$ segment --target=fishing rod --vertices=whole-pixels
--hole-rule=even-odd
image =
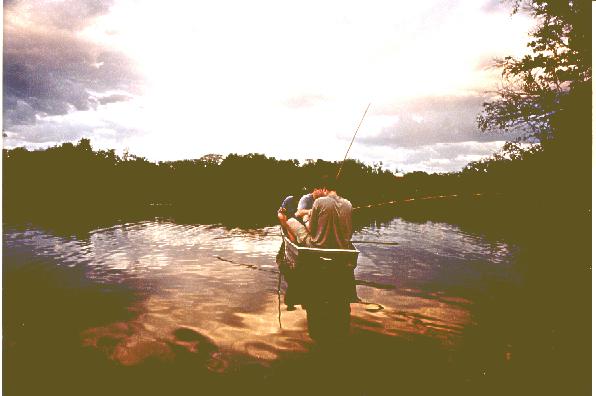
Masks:
[[[369,103],[362,117],[354,134],[350,144],[347,150],[343,160],[336,176],[336,180],[339,180],[340,175],[344,164],[347,158],[350,148],[351,148],[354,141],[357,133],[368,111],[371,104],[372,103]]]
[[[360,240],[352,240],[349,242],[353,243],[370,244],[390,245],[394,246],[399,245],[401,245],[397,242],[386,242],[380,241]]]

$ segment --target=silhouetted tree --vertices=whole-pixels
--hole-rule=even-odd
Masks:
[[[580,86],[591,82],[591,45],[590,2],[583,0],[512,0],[514,14],[523,9],[538,21],[537,27],[531,32],[528,46],[530,53],[521,58],[507,57],[497,62],[497,66],[502,68],[503,84],[495,99],[484,103],[484,110],[478,117],[478,124],[481,130],[498,130],[525,129],[528,136],[538,137],[542,142],[551,138],[558,132],[553,127],[553,116],[563,109],[565,96],[569,95]]]

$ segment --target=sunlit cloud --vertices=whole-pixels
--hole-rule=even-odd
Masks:
[[[509,10],[491,0],[483,2],[452,1],[408,2],[381,1],[373,3],[308,1],[297,4],[262,0],[248,3],[231,0],[213,3],[174,1],[167,4],[129,0],[91,1],[59,1],[24,0],[5,3],[4,28],[4,130],[10,132],[4,146],[52,144],[88,136],[97,147],[112,144],[118,151],[126,148],[151,160],[195,159],[207,153],[258,152],[281,158],[341,160],[367,104],[373,102],[356,142],[367,150],[355,148],[351,154],[368,163],[391,160],[383,157],[385,146],[395,148],[470,141],[501,141],[511,137],[481,135],[473,123],[486,92],[495,88],[499,78],[498,71],[489,67],[493,58],[524,53],[526,36],[533,23],[523,15],[511,16]],[[460,164],[456,152],[452,163]]]

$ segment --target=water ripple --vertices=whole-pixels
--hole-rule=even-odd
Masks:
[[[231,350],[250,355],[262,361],[275,360],[284,349],[301,350],[308,344],[304,311],[278,311],[278,281],[275,259],[281,240],[278,227],[251,229],[228,228],[216,225],[189,225],[160,220],[133,222],[93,230],[83,239],[57,236],[36,228],[5,227],[3,256],[10,266],[29,265],[38,259],[47,260],[57,266],[81,268],[88,279],[101,284],[124,284],[142,298],[128,310],[136,313],[134,319],[88,330],[82,335],[84,344],[97,347],[124,364],[134,364],[149,355],[167,356],[175,347],[199,348],[179,338],[180,334],[192,334],[217,346],[218,350],[213,367],[227,367],[222,351]],[[471,320],[468,310],[471,295],[463,289],[483,290],[487,278],[511,277],[512,248],[505,244],[486,241],[481,236],[467,234],[453,226],[437,223],[416,224],[397,219],[389,223],[360,230],[353,239],[394,242],[399,245],[360,244],[361,253],[356,271],[360,283],[357,293],[366,303],[353,305],[354,326],[391,335],[423,334],[452,343]],[[395,285],[384,289],[374,288],[374,284]],[[384,309],[369,309],[373,304]]]

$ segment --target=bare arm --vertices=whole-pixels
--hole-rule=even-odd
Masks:
[[[312,209],[300,209],[295,213],[295,217],[302,217],[306,215],[308,215],[310,216],[312,212]]]
[[[295,217],[298,218],[302,218],[302,221],[308,231],[310,232],[310,219],[312,215],[312,209],[301,209],[296,212]]]
[[[284,231],[284,232],[292,242],[296,242],[295,236],[292,233],[287,224],[287,217],[284,212],[285,212],[285,208],[282,212],[281,208],[278,212],[278,219]]]

